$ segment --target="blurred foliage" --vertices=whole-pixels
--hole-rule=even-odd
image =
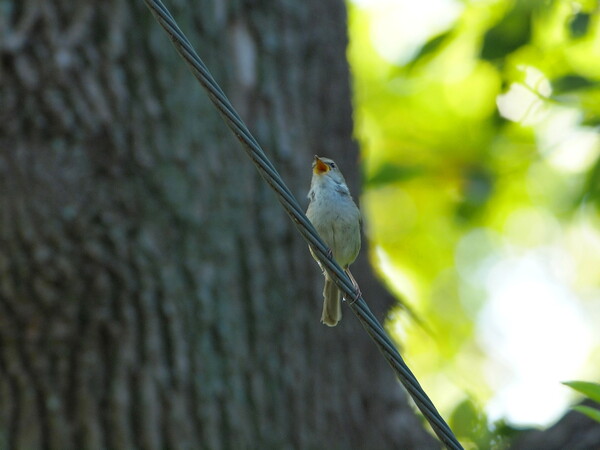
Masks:
[[[591,400],[599,404],[600,404],[600,384],[590,382],[578,381],[573,381],[569,382],[562,383],[581,393]],[[573,409],[584,414],[595,421],[600,422],[600,409],[594,408],[584,405],[578,405],[573,407]]]
[[[457,405],[449,419],[449,424],[457,437],[463,442],[470,441],[478,448],[484,448],[489,447],[490,438],[488,428],[487,419],[478,407],[474,403],[471,399],[466,399]]]
[[[600,283],[600,237],[598,233],[600,197],[600,35],[600,8],[597,1],[521,0],[445,1],[457,13],[443,24],[415,29],[420,43],[411,49],[410,22],[394,23],[389,10],[371,8],[366,0],[349,3],[350,45],[348,54],[353,73],[356,133],[361,144],[364,190],[361,202],[374,259],[393,290],[409,302],[432,330],[429,334],[397,312],[390,317],[390,328],[408,351],[406,357],[428,389],[444,393],[436,401],[444,412],[452,411],[452,422],[458,434],[469,437],[475,446],[483,449],[496,441],[508,425],[489,428],[479,405],[492,398],[495,388],[487,375],[487,350],[478,339],[478,317],[490,299],[490,287],[485,278],[489,267],[509,255],[523,254],[532,248],[551,247],[567,254],[572,268],[563,282],[581,303],[597,300]],[[385,33],[396,42],[397,58],[375,38]],[[441,1],[421,8],[419,14],[429,15]],[[419,6],[413,1],[396,0],[407,8]]]

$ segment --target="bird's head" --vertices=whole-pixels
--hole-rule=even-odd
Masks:
[[[313,171],[313,177],[325,177],[330,178],[337,183],[341,183],[345,184],[344,178],[337,165],[333,160],[328,158],[315,155],[313,161],[312,165]]]

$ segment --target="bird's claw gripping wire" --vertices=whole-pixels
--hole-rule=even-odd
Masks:
[[[347,267],[344,271],[350,279],[355,289],[352,298],[348,299],[344,295],[344,300],[350,302],[347,304],[352,305],[361,297],[362,297],[362,293],[357,282],[356,281],[348,268]],[[328,247],[326,255],[330,259],[334,259],[332,249]]]
[[[358,299],[362,297],[362,293],[357,282],[356,281],[348,268],[347,268],[343,271],[347,274],[351,281],[355,289],[353,296],[354,297],[350,299],[349,305],[353,305]]]

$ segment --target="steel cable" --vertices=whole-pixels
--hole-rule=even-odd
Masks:
[[[250,132],[185,36],[168,10],[160,0],[144,0],[158,22],[165,29],[178,52],[188,64],[195,76],[206,90],[211,100],[229,127],[241,143],[261,175],[276,193],[278,199],[304,238],[313,249],[322,266],[326,268],[340,289],[345,293],[345,297],[353,300],[347,303],[369,335],[374,341],[419,409],[427,420],[440,440],[450,449],[463,449],[460,444],[429,398],[405,363],[389,337],[371,311],[360,293],[343,270],[329,254],[327,245],[323,242],[291,192],[256,140]]]

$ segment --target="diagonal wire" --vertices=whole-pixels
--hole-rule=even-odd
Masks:
[[[376,344],[417,406],[425,417],[440,440],[450,449],[462,449],[462,447],[402,358],[383,328],[372,313],[360,293],[343,270],[328,253],[328,248],[305,215],[302,209],[256,140],[250,132],[185,36],[179,28],[171,14],[160,0],[144,0],[158,22],[165,29],[178,52],[188,64],[195,76],[206,90],[209,97],[229,127],[242,144],[244,149],[255,165],[261,175],[276,193],[278,199],[304,238],[313,249],[320,262],[329,272],[340,289],[345,293],[345,297],[358,300],[348,303],[364,328]]]

